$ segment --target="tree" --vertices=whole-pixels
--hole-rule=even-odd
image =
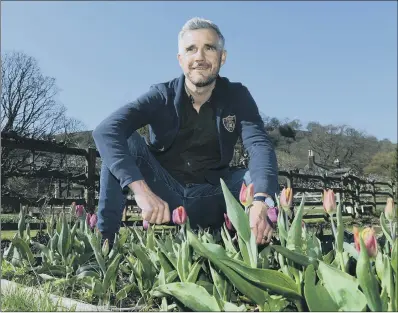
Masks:
[[[76,119],[72,118],[66,116],[66,108],[55,99],[59,91],[54,78],[43,75],[36,60],[22,52],[10,52],[2,55],[2,80],[1,113],[0,122],[2,134],[7,134],[12,137],[22,137],[34,139],[49,140],[54,140],[56,135],[61,135],[63,141],[67,144],[71,138],[68,134],[84,128],[83,124]],[[35,153],[33,154],[29,151],[15,150],[11,150],[3,146],[1,154],[2,163],[1,166],[2,186],[4,187],[7,181],[7,177],[10,177],[14,171],[21,169],[34,164],[39,158],[46,159],[44,163],[50,166],[60,160],[60,156],[56,157],[41,153]]]
[[[375,154],[370,163],[365,167],[364,172],[369,175],[371,174],[376,175],[379,177],[383,177],[388,179],[397,180],[397,166],[398,162],[397,151],[392,151],[390,152],[379,152]]]

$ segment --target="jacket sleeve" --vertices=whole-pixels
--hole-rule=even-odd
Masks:
[[[102,160],[106,165],[110,171],[118,180],[122,189],[132,182],[143,179],[143,176],[136,164],[136,157],[130,154],[129,151],[127,140],[136,130],[148,124],[151,124],[151,118],[156,110],[166,99],[154,85],[151,89],[134,101],[125,105],[114,112],[99,124],[94,130],[92,135]]]
[[[256,103],[246,87],[242,86],[239,90],[239,120],[242,140],[244,148],[248,151],[249,157],[249,163],[248,165],[252,181],[254,185],[254,193],[262,192],[274,197],[279,188],[278,181],[278,168],[275,150],[269,137],[266,131]]]

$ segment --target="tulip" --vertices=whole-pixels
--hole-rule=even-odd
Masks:
[[[324,190],[323,199],[323,204],[324,210],[330,215],[332,215],[337,212],[336,208],[336,204],[335,195],[333,191],[334,190],[328,189],[330,190]]]
[[[110,248],[109,245],[109,241],[110,240],[106,239],[103,244],[102,247],[102,252],[103,256],[107,256],[109,252]]]
[[[289,211],[293,201],[293,192],[292,188],[288,187],[289,188],[283,188],[283,189],[280,196],[280,204],[285,211],[287,212]]]
[[[86,216],[86,222],[89,226],[90,222],[90,219],[92,215],[90,214],[92,213],[88,213]]]
[[[394,202],[393,198],[389,197],[387,200],[387,202],[384,211],[385,217],[391,222],[395,220],[396,211],[394,207]]]
[[[361,235],[368,253],[369,257],[376,257],[378,252],[378,246],[377,241],[373,227],[368,227],[364,229],[360,232],[358,228],[354,226],[353,230],[355,247],[358,252],[360,251],[360,241],[359,239]]]
[[[275,224],[276,222],[277,224],[278,214],[278,208],[276,207],[270,207],[272,208],[268,208],[267,216],[268,215],[270,221]]]
[[[245,183],[243,181],[241,188],[239,198],[240,203],[245,207],[248,207],[252,203],[254,196],[254,186],[252,183],[250,184],[246,187]]]
[[[143,229],[146,230],[147,230],[149,226],[149,222],[147,220],[143,220]]]
[[[81,217],[83,215],[84,211],[84,206],[82,205],[76,205],[75,210],[75,214],[77,217]]]
[[[233,230],[233,226],[227,214],[225,212],[224,215],[225,222],[227,229],[232,231]]]
[[[86,215],[86,221],[87,223],[90,227],[92,229],[96,226],[98,219],[97,215],[95,213],[91,214],[90,213]]]
[[[182,225],[186,223],[187,218],[187,214],[185,208],[182,206],[177,207],[179,208],[174,209],[172,215],[172,219],[174,224]]]

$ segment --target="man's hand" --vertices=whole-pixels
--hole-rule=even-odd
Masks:
[[[142,218],[150,223],[155,224],[159,224],[168,223],[170,220],[170,213],[168,204],[151,191],[148,185],[142,180],[136,181],[130,184],[129,187],[133,192],[135,196],[135,200],[138,206],[142,211]]]
[[[267,219],[267,215],[268,207],[264,202],[258,201],[253,201],[252,205],[249,212],[249,222],[250,227],[254,234],[256,238],[256,244],[262,244],[269,243],[271,239],[273,232],[273,228],[269,223]]]

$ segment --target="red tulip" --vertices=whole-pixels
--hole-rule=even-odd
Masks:
[[[179,208],[174,209],[172,215],[172,219],[174,224],[182,225],[186,223],[187,218],[187,214],[185,208],[182,206],[177,207]]]
[[[377,241],[373,227],[368,227],[366,228],[361,231],[356,227],[354,226],[353,230],[354,236],[355,247],[359,253],[360,249],[360,241],[359,239],[361,235],[368,253],[369,257],[376,257],[378,252],[378,246]]]
[[[143,229],[146,230],[147,230],[149,226],[149,222],[147,220],[143,220]]]
[[[336,208],[336,204],[335,195],[333,191],[334,190],[328,189],[330,190],[324,190],[323,199],[323,206],[325,211],[330,215],[331,215],[337,211]]]
[[[286,211],[289,211],[291,206],[292,206],[293,200],[293,192],[292,188],[288,187],[289,188],[283,188],[283,189],[280,196],[280,204],[282,208]]]
[[[277,224],[278,214],[278,208],[276,207],[270,207],[272,208],[268,208],[268,210],[267,214],[271,222],[275,224],[276,222]]]
[[[76,205],[75,208],[75,214],[77,217],[81,217],[83,215],[84,211],[84,206],[82,205]]]
[[[254,186],[252,183],[250,184],[246,187],[245,183],[243,181],[241,188],[239,198],[240,203],[244,206],[247,207],[252,203],[254,196]]]
[[[224,212],[224,217],[226,226],[228,230],[233,230],[233,226],[227,214],[225,213]]]

